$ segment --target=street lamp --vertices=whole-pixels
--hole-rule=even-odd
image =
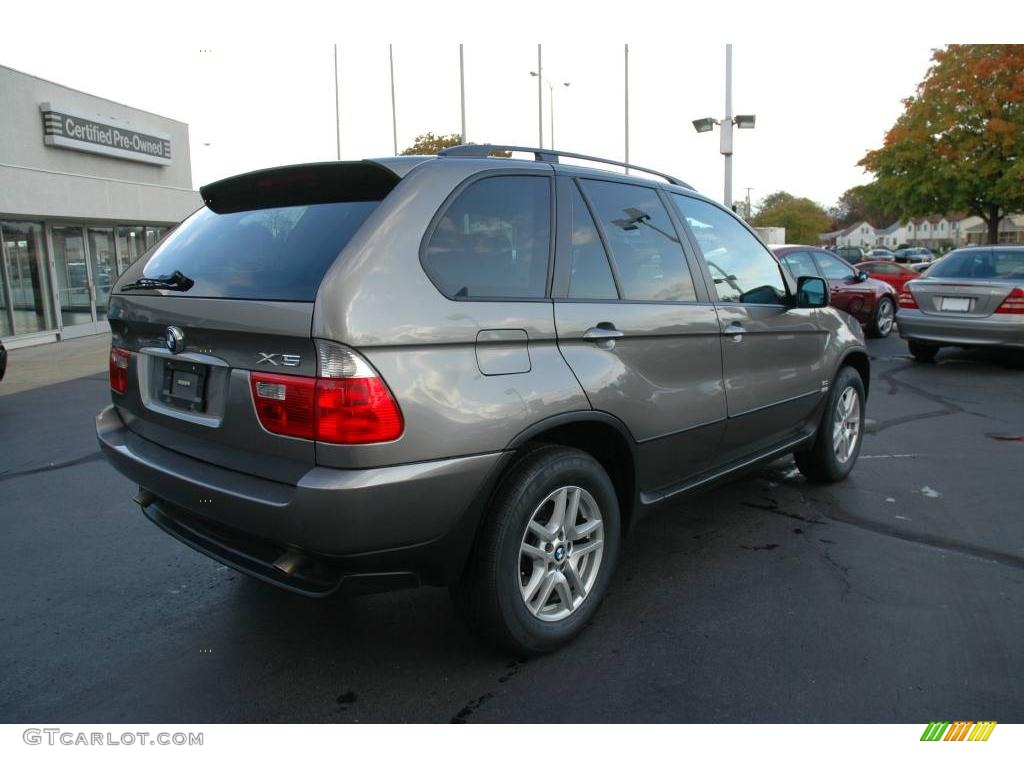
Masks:
[[[545,76],[542,81],[549,87],[549,106],[550,128],[550,137],[549,137],[551,148],[554,149],[554,102],[553,97],[554,85]],[[530,71],[530,75],[534,77],[540,77],[537,71]],[[561,83],[561,86],[567,88],[572,84],[566,81]]]
[[[720,121],[710,117],[693,120],[693,126],[698,133],[711,132],[717,124],[721,129],[720,144],[720,151],[724,158],[725,171],[724,190],[724,202],[726,206],[732,208],[732,165],[733,143],[733,127],[744,129],[754,129],[757,116],[750,114],[732,116],[732,44],[726,44],[726,96],[725,100],[726,112],[725,117]]]

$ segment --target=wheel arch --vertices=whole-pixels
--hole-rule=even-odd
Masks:
[[[518,451],[531,445],[542,444],[561,445],[575,448],[591,455],[606,471],[613,483],[619,503],[623,534],[627,533],[638,505],[639,493],[636,477],[636,442],[626,425],[612,415],[599,411],[577,411],[543,419],[518,434],[509,444],[508,449]]]
[[[843,367],[848,366],[854,368],[859,374],[862,380],[866,399],[869,393],[870,383],[870,359],[865,349],[854,349],[849,351],[841,358],[833,376],[833,382],[837,374]]]

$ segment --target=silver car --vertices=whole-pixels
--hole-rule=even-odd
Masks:
[[[974,347],[980,346],[1024,349],[1024,246],[1006,246],[966,247],[949,253],[927,270],[922,277],[906,283],[900,293],[899,334],[908,341],[910,352],[916,360],[927,362],[933,360],[941,346]]]
[[[580,632],[597,610],[612,577],[622,540],[638,510],[663,504],[758,463],[791,453],[808,479],[840,481],[855,465],[862,439],[870,363],[857,321],[829,307],[828,287],[820,277],[792,278],[742,219],[668,175],[657,180],[562,164],[577,155],[528,148],[526,160],[492,157],[498,147],[470,145],[431,155],[260,170],[203,187],[204,206],[125,272],[113,288],[109,307],[111,404],[96,417],[100,446],[111,463],[140,486],[136,501],[153,522],[184,543],[242,572],[305,596],[427,585],[449,586],[473,626],[505,646],[526,653],[552,649]]]

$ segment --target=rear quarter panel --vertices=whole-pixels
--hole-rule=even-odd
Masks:
[[[426,162],[412,171],[369,219],[322,281],[313,316],[313,336],[348,344],[363,354],[384,378],[399,403],[405,422],[405,432],[394,442],[364,446],[317,445],[317,463],[331,466],[368,467],[503,450],[517,434],[544,418],[568,411],[590,408],[587,399],[558,350],[552,301],[457,301],[446,298],[428,278],[420,263],[420,246],[433,217],[463,180],[488,169],[517,170],[536,175],[537,163],[448,159]],[[525,331],[529,371],[484,376],[478,363],[477,338],[481,331]],[[501,354],[491,344],[488,354]]]

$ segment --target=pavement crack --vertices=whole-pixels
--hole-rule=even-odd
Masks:
[[[903,389],[940,406],[942,410],[935,410],[922,413],[899,417],[875,423],[864,431],[868,434],[876,434],[892,427],[916,421],[942,417],[961,413],[987,419],[992,417],[979,412],[968,410],[949,398],[929,391],[917,385],[911,384],[896,376],[899,372],[916,368],[918,364],[912,363],[891,369],[881,375],[881,379],[889,385],[889,395],[896,395]]]
[[[785,510],[773,499],[769,499],[767,503],[763,504],[747,501],[741,502],[743,506],[768,512],[774,514],[803,522],[808,524],[819,525],[825,524],[824,521],[808,518],[793,512],[789,512]]]
[[[467,722],[467,718],[471,716],[480,706],[493,697],[493,693],[486,693],[481,696],[468,703],[453,716],[450,722],[453,724],[463,724]]]
[[[0,473],[0,482],[27,476],[55,471],[101,460],[103,457],[101,452],[98,450],[80,457],[63,462],[49,464],[44,466],[21,470]]]
[[[835,522],[847,524],[882,535],[952,553],[959,554],[1019,569],[1024,571],[1024,557],[977,545],[966,543],[950,538],[933,534],[908,531],[882,521],[872,520],[854,515],[841,508],[834,502],[826,502],[825,516]]]
[[[835,560],[830,550],[826,549],[821,552],[822,559],[826,562],[837,577],[842,588],[840,600],[844,600],[848,596],[852,589],[849,577],[849,571],[848,567],[842,565]]]

